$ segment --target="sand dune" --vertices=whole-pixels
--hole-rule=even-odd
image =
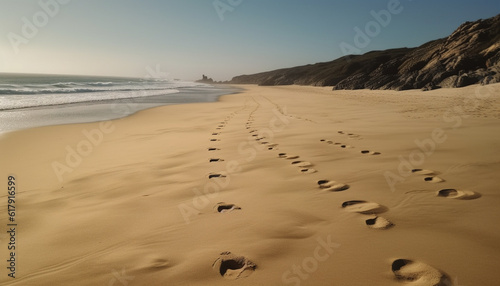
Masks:
[[[497,265],[500,258],[500,228],[496,228],[500,202],[497,174],[500,170],[500,85],[429,91],[332,91],[328,88],[287,86],[283,87],[245,86],[246,92],[222,97],[219,102],[161,107],[143,111],[129,117],[108,122],[44,127],[11,133],[0,138],[2,186],[7,186],[7,175],[13,174],[18,182],[17,204],[18,240],[16,279],[1,276],[0,285],[392,285],[497,285],[500,278]],[[7,247],[1,247],[1,259],[8,258]],[[7,197],[4,193],[1,203],[5,213]],[[9,238],[3,231],[2,244]]]

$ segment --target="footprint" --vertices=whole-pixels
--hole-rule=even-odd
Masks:
[[[368,150],[362,150],[361,152],[362,154],[371,155],[379,155],[382,153]]]
[[[224,178],[227,176],[223,174],[209,174],[208,177],[209,179],[216,178]]]
[[[437,183],[444,182],[445,180],[441,178],[436,176],[431,176],[433,177],[426,177],[425,176],[424,181],[431,183]]]
[[[301,169],[300,172],[304,174],[309,174],[316,173],[317,171],[317,170],[309,168],[303,168],[305,169]]]
[[[342,148],[347,149],[354,148],[352,146],[343,144],[344,145],[339,146]]]
[[[387,229],[393,227],[394,225],[393,223],[386,219],[385,218],[376,216],[376,217],[369,219],[368,218],[365,222],[368,227],[375,229]]]
[[[208,160],[210,161],[208,162],[222,162],[225,160],[218,158],[213,158]]]
[[[208,148],[208,151],[218,151],[221,149],[215,148]]]
[[[384,207],[377,203],[373,202],[369,202],[361,200],[350,200],[352,201],[347,201],[342,204],[342,209],[343,207],[346,211],[367,214],[371,214],[380,213],[384,211]]]
[[[241,210],[241,208],[240,207],[233,204],[227,204],[223,202],[220,202],[214,206],[215,211],[219,213],[229,212],[235,210]]]
[[[303,161],[295,161],[291,163],[293,165],[298,167],[305,168],[313,166],[313,164],[309,162]]]
[[[435,172],[431,170],[421,169],[413,169],[411,172],[415,174],[422,175],[435,175]]]
[[[292,155],[287,155],[287,153],[279,153],[278,156],[280,158],[293,160],[291,159],[298,159],[299,157],[300,156]]]
[[[333,144],[333,141],[324,139],[319,140],[322,142],[326,142],[328,144]]]
[[[339,134],[341,134],[349,136],[351,138],[360,138],[361,136],[357,134],[351,133],[346,133],[343,131],[338,131]]]
[[[476,199],[482,196],[481,195],[472,191],[467,190],[447,189],[443,189],[437,192],[437,196],[442,197],[454,199],[468,200],[475,199]]]
[[[216,136],[220,134],[221,133],[212,133],[213,136]]]
[[[210,139],[211,142],[221,141],[219,139]]]
[[[344,191],[348,189],[351,186],[333,181],[325,180],[321,180],[317,182],[319,186],[321,189],[325,189],[327,191],[335,192]]]
[[[406,259],[396,259],[392,264],[392,270],[397,279],[403,281],[409,282],[408,285],[436,286],[440,286],[453,285],[453,284],[449,277],[445,274],[439,270],[433,267],[422,262],[419,262]]]
[[[222,252],[217,260],[213,263],[212,268],[219,273],[223,277],[227,279],[235,280],[239,278],[243,278],[248,276],[254,272],[257,266],[246,258],[242,256],[235,255],[230,252]]]

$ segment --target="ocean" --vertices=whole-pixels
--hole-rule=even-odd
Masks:
[[[101,121],[124,117],[144,109],[165,105],[216,101],[219,96],[237,92],[234,88],[215,86],[199,83],[176,80],[171,80],[147,78],[132,78],[89,76],[52,75],[18,74],[0,74],[0,133],[16,130],[41,126]]]

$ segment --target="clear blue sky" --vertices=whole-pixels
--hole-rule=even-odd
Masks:
[[[149,0],[1,0],[0,5],[0,72],[79,74],[133,76],[144,76],[147,66],[159,67],[171,77],[191,80],[200,78],[203,72],[217,80],[226,80],[236,75],[252,73],[279,68],[333,60],[343,55],[339,44],[344,43],[354,46],[355,26],[364,31],[366,24],[373,20],[370,12],[386,9],[389,2],[397,0],[227,0]],[[463,0],[400,0],[401,13],[392,15],[390,23],[371,38],[368,46],[359,49],[362,53],[381,49],[418,46],[428,41],[449,35],[463,22],[492,17],[500,13],[500,0],[467,1]],[[224,6],[217,12],[214,3],[225,3],[229,9],[222,13]],[[38,31],[34,32],[27,28],[23,18],[28,19]],[[55,12],[48,15],[39,3],[50,3],[48,11]]]

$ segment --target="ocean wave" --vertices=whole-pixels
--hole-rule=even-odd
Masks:
[[[69,82],[60,82],[51,84],[25,85],[0,84],[0,95],[28,95],[51,94],[91,93],[94,92],[117,91],[127,92],[141,90],[164,90],[178,88],[201,87],[207,87],[207,85],[197,83],[185,82],[171,82],[159,81],[155,82],[147,81],[142,82],[125,82],[121,83],[107,82],[87,82],[83,83]]]
[[[57,76],[9,75],[4,75],[0,80],[0,110],[5,110],[54,105],[88,102],[92,102],[162,95],[178,93],[179,89],[190,88],[207,88],[211,86],[200,83],[166,80],[167,79],[153,79],[143,78],[139,79],[123,78],[93,77],[69,76]]]
[[[74,93],[63,95],[54,93],[50,94],[42,94],[35,96],[18,95],[4,96],[0,96],[0,110],[7,110],[27,108],[58,105],[76,103],[95,102],[122,99],[127,99],[143,97],[164,95],[177,93],[181,92],[176,89],[168,89],[166,90],[137,90],[126,92],[111,92],[107,91],[105,92],[83,93]]]
[[[28,95],[51,94],[64,94],[81,93],[104,92],[108,91],[108,92],[112,91],[117,92],[125,92],[143,90],[167,90],[164,88],[148,88],[132,87],[127,88],[108,89],[90,88],[59,88],[33,89],[14,88],[10,89],[0,89],[0,95]]]

